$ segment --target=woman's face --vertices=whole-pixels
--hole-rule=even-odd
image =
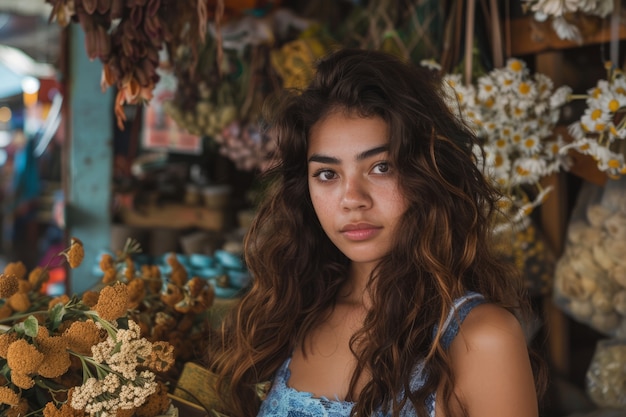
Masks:
[[[388,126],[381,117],[366,118],[335,112],[320,121],[311,128],[307,157],[309,190],[314,209],[325,232],[338,249],[355,263],[365,264],[372,267],[389,252],[401,217],[406,210],[407,204],[398,187],[398,174],[389,160],[388,148],[389,142]]]

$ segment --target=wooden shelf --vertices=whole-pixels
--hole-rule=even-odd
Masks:
[[[119,214],[124,224],[131,226],[154,228],[158,227],[178,229],[197,227],[208,230],[212,230],[219,231],[224,230],[226,216],[224,210],[211,209],[204,207],[179,204],[166,204],[164,205],[150,205],[141,211],[125,208],[120,210]]]
[[[583,39],[582,44],[577,42],[560,39],[554,30],[550,21],[541,22],[535,21],[531,14],[523,17],[510,20],[510,31],[511,35],[509,56],[517,56],[542,53],[548,51],[561,50],[580,47],[586,45],[602,43],[611,41],[611,25],[610,18],[602,19],[594,16],[576,17],[574,22],[580,28]],[[618,36],[620,40],[626,39],[626,22],[620,21]]]

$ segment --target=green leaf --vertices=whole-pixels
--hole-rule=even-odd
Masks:
[[[24,326],[25,334],[30,337],[36,337],[38,332],[39,323],[35,317],[31,315],[24,322]]]
[[[51,322],[51,326],[52,330],[56,330],[62,321],[66,312],[65,305],[62,303],[56,303],[52,308],[49,313],[49,318]]]

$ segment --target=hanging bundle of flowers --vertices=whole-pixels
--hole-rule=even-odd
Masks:
[[[563,153],[572,148],[583,154],[592,156],[597,162],[597,167],[611,177],[619,177],[626,172],[626,164],[624,160],[624,155],[626,151],[626,120],[623,116],[626,106],[626,76],[623,71],[607,63],[607,79],[600,79],[595,86],[582,95],[572,95],[570,99],[586,99],[586,108],[580,119],[571,124],[568,129],[573,141],[562,149]]]
[[[566,164],[566,159],[558,152],[564,145],[560,137],[554,137],[553,130],[559,118],[561,106],[566,102],[571,89],[564,86],[555,91],[551,79],[540,73],[531,74],[522,60],[510,58],[504,68],[497,68],[478,78],[476,85],[464,85],[461,80],[461,75],[449,74],[444,76],[444,87],[449,106],[475,133],[482,142],[482,149],[477,148],[475,154],[485,174],[505,196],[500,202],[502,213],[507,220],[497,227],[496,231],[521,222],[529,216],[533,209],[543,202],[550,189],[541,187],[541,178],[558,171]]]
[[[535,20],[542,21],[551,20],[552,26],[559,38],[566,40],[581,42],[582,38],[581,32],[577,24],[571,20],[571,16],[575,14],[595,16],[604,18],[613,12],[613,0],[524,0],[523,5],[524,8],[533,12]]]

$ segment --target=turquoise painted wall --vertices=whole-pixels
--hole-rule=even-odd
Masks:
[[[101,92],[100,83],[102,64],[99,60],[90,61],[86,54],[84,43],[84,34],[78,25],[69,25],[69,73],[68,88],[70,134],[67,146],[69,146],[66,185],[66,220],[68,235],[77,237],[84,243],[85,259],[80,267],[70,271],[68,294],[80,293],[92,287],[100,280],[90,273],[100,250],[110,248],[111,219],[110,208],[112,168],[113,116],[113,94],[110,89],[106,93]]]

